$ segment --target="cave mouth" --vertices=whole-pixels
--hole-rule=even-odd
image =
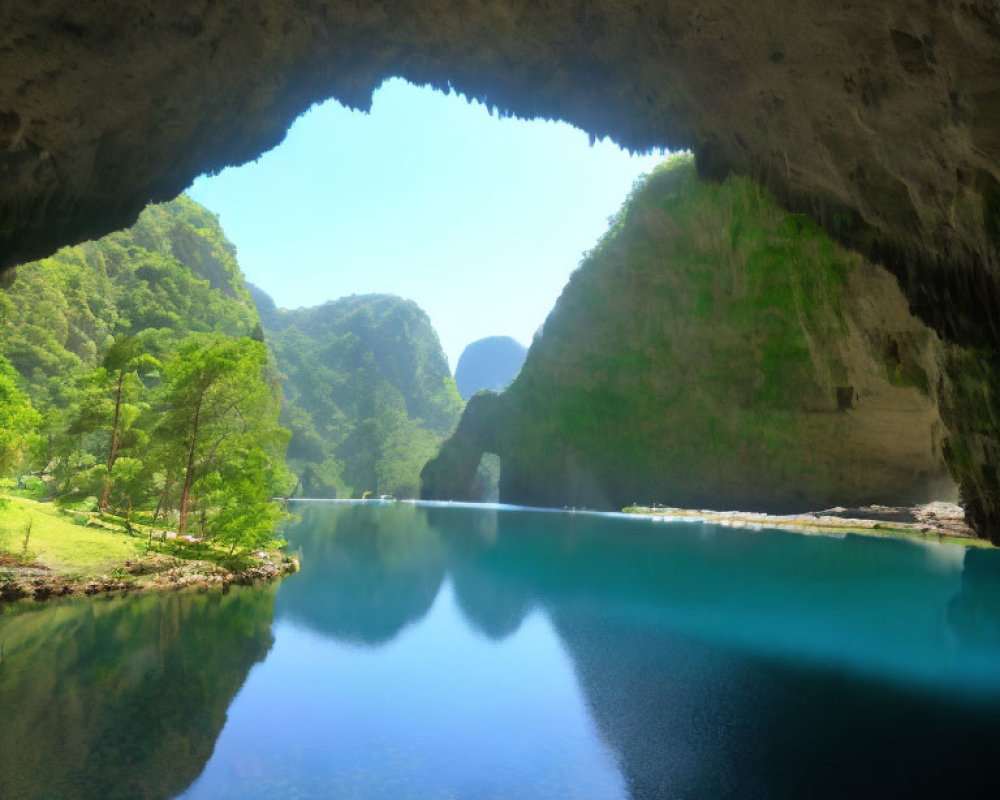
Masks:
[[[430,317],[453,369],[465,345],[487,336],[506,335],[528,343],[542,324],[584,253],[594,247],[640,176],[651,171],[668,153],[632,154],[607,139],[597,140],[568,123],[504,116],[477,100],[393,77],[374,92],[370,110],[362,113],[331,99],[308,110],[293,123],[282,143],[255,161],[196,179],[186,193],[218,216],[226,234],[238,249],[239,263],[248,281],[264,290],[282,308],[297,308],[352,294],[390,293],[415,301]]]

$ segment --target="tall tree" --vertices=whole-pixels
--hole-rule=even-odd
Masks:
[[[139,375],[160,369],[160,361],[145,351],[143,341],[137,337],[118,335],[104,354],[100,370],[112,394],[111,404],[112,410],[106,465],[107,472],[99,507],[102,512],[107,510],[114,480],[114,469],[121,449],[123,432],[127,431],[138,417],[139,409],[131,403],[145,387]]]
[[[26,394],[18,387],[16,371],[6,359],[0,356],[0,475],[5,474],[19,463],[32,443],[41,420],[40,415],[32,406]]]
[[[163,416],[156,431],[181,480],[178,533],[186,534],[195,488],[204,489],[200,501],[204,510],[213,498],[218,506],[226,493],[226,484],[218,479],[223,465],[229,470],[271,454],[278,464],[288,435],[277,424],[279,393],[276,386],[265,379],[267,355],[264,344],[248,338],[194,337],[181,345],[175,356],[164,368]],[[266,483],[270,474],[254,463],[252,479]]]

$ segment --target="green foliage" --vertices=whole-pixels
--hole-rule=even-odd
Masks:
[[[248,551],[267,546],[274,537],[275,526],[285,517],[271,498],[287,486],[287,476],[279,461],[269,456],[261,447],[250,445],[236,457],[230,457],[220,471],[219,489],[211,496],[219,510],[208,524],[207,532],[212,541],[229,548],[229,552]]]
[[[424,312],[412,302],[385,295],[351,296],[310,309],[278,310],[267,296],[260,292],[255,298],[261,310],[266,336],[282,374],[286,401],[280,422],[293,432],[288,452],[290,468],[299,476],[298,494],[315,497],[361,496],[364,491],[401,497],[419,496],[419,471],[456,424],[463,407],[436,334]]]
[[[269,497],[288,489],[283,457],[288,435],[277,426],[280,390],[262,338],[259,319],[237,264],[234,247],[223,236],[217,217],[183,196],[172,202],[147,208],[131,229],[63,250],[44,260],[19,267],[0,294],[0,470],[21,466],[30,453],[51,494],[66,508],[114,510],[129,528],[135,509],[157,509],[158,524],[185,528],[192,513],[197,514],[199,535],[217,538],[233,550],[254,547],[269,538],[278,512]],[[193,426],[192,408],[202,414]]]
[[[36,431],[41,421],[41,417],[31,404],[27,396],[18,386],[18,376],[9,361],[0,356],[0,477],[9,473],[14,467],[18,466],[36,439]]]
[[[691,157],[673,157],[636,186],[607,233],[574,276],[545,326],[548,362],[586,364],[593,381],[556,388],[551,379],[529,360],[514,391],[523,405],[539,404],[547,413],[530,415],[532,430],[518,431],[518,438],[530,451],[523,459],[561,471],[567,445],[583,459],[633,473],[638,465],[666,459],[686,464],[718,460],[751,446],[787,462],[781,468],[794,473],[795,431],[787,425],[789,411],[810,403],[819,408],[829,404],[828,389],[817,377],[813,361],[837,361],[836,340],[842,328],[838,300],[845,277],[855,264],[855,257],[837,248],[812,221],[784,214],[755,183],[734,177],[719,185],[698,181]],[[649,440],[670,441],[660,455],[651,452]],[[628,280],[617,300],[612,295],[615,282]]]
[[[202,522],[201,534],[224,542],[232,548],[253,548],[268,540],[277,517],[269,499],[288,488],[282,459],[289,435],[277,425],[280,395],[276,383],[268,380],[268,360],[265,345],[249,338],[191,337],[164,366],[164,383],[160,405],[160,420],[154,432],[165,472],[176,476],[180,487],[178,499],[178,531],[185,534],[191,509],[198,508]]]
[[[184,196],[172,202],[147,208],[131,229],[60,251],[51,257],[18,267],[0,297],[0,354],[8,358],[25,381],[30,398],[43,414],[70,404],[66,395],[74,377],[95,368],[118,336],[139,337],[150,356],[166,355],[190,332],[217,332],[232,336],[248,336],[259,322],[236,262],[234,248],[225,238],[214,216]],[[49,428],[58,431],[61,421],[52,419]]]

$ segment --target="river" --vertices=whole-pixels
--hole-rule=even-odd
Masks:
[[[301,551],[302,571],[274,587],[6,606],[0,615],[0,799],[109,798],[466,798],[477,799],[1000,797],[995,741],[1000,724],[1000,551],[855,536],[836,538],[597,514],[423,504],[302,503],[286,533],[293,551]]]

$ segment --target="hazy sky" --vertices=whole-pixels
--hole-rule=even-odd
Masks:
[[[453,367],[465,344],[487,335],[509,335],[528,345],[584,252],[595,244],[637,177],[658,163],[663,155],[632,157],[607,140],[590,145],[586,134],[566,124],[497,118],[480,104],[392,79],[375,93],[371,114],[351,111],[332,101],[315,107],[298,119],[281,145],[252,163],[196,180],[188,194],[219,215],[226,234],[237,246],[239,262],[248,279],[268,292],[281,307],[308,306],[353,293],[391,292],[414,300],[429,314]]]

